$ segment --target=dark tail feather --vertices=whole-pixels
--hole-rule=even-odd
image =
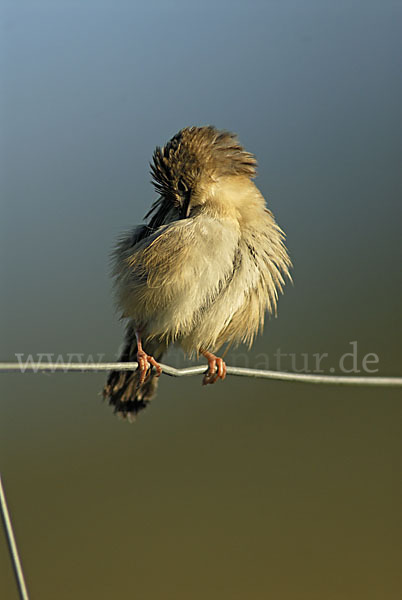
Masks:
[[[137,413],[146,407],[152,398],[155,396],[158,383],[158,379],[155,375],[155,371],[152,367],[152,370],[143,384],[139,386],[139,378],[138,371],[114,371],[110,372],[105,386],[103,390],[103,397],[108,400],[110,405],[114,406],[114,412],[127,419],[133,421]],[[134,330],[130,325],[127,330],[125,344],[123,351],[120,358],[120,362],[136,362],[137,358],[137,344]],[[166,346],[155,340],[147,340],[146,337],[143,341],[143,347],[146,352],[154,357],[156,361],[160,361]]]

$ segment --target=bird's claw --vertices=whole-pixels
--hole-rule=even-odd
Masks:
[[[138,350],[137,354],[138,370],[140,375],[139,380],[139,385],[141,385],[149,378],[151,371],[152,367],[154,367],[156,371],[155,376],[158,377],[162,374],[162,369],[159,364],[153,357],[142,350]]]
[[[213,384],[219,379],[224,380],[226,376],[227,370],[226,365],[223,359],[214,355],[210,353],[204,353],[208,361],[208,369],[204,376],[203,381],[203,385]]]

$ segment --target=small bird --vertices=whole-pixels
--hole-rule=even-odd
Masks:
[[[284,242],[284,234],[265,205],[265,200],[252,180],[256,175],[256,158],[241,146],[235,134],[211,126],[193,127],[181,129],[164,147],[156,147],[151,165],[153,184],[159,196],[145,217],[148,222],[137,227],[119,241],[114,253],[114,273],[118,306],[127,322],[125,344],[120,361],[138,361],[137,371],[111,371],[104,389],[104,396],[119,414],[132,419],[154,396],[162,369],[159,362],[170,344],[179,345],[189,357],[202,354],[208,362],[208,369],[203,379],[203,384],[211,384],[226,377],[226,363],[215,354],[223,344],[247,343],[250,347],[256,334],[262,330],[266,311],[276,313],[278,294],[283,289],[291,264]]]

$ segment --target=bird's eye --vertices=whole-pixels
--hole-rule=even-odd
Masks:
[[[181,180],[179,180],[177,185],[178,189],[179,192],[183,194],[187,192],[188,189],[185,183]]]

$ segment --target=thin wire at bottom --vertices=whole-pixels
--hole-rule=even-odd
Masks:
[[[8,544],[11,559],[21,600],[29,600],[29,598],[26,586],[23,572],[19,556],[14,534],[10,517],[7,505],[6,498],[1,476],[0,473],[0,509]]]

